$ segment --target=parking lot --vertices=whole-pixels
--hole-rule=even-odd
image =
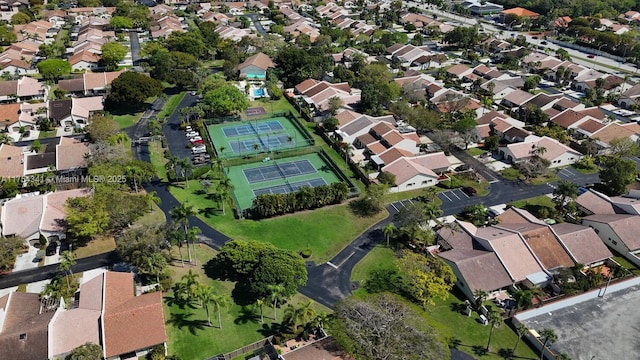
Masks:
[[[465,193],[462,189],[458,188],[442,192],[437,196],[442,200],[443,204],[449,202],[454,202],[469,198],[470,196]]]
[[[570,179],[577,177],[581,175],[581,173],[575,169],[570,167],[566,167],[568,168],[559,169],[557,173],[560,178],[565,180]]]

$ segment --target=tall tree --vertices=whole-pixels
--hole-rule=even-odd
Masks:
[[[65,206],[66,210],[66,215],[67,231],[74,237],[78,239],[89,239],[103,232],[107,227],[109,223],[109,215],[106,209],[106,205],[103,201],[96,199],[96,196],[89,196],[87,197],[80,197],[68,199]]]
[[[515,325],[515,330],[518,337],[516,342],[512,351],[513,354],[515,354],[517,348],[522,339],[523,336],[528,332],[528,328],[523,324],[519,323]]]
[[[402,251],[400,258],[395,262],[402,275],[402,281],[401,285],[404,291],[414,299],[425,305],[434,303],[434,298],[446,298],[455,283],[456,278],[451,268],[439,258],[424,255],[409,251]]]
[[[228,298],[226,296],[222,295],[217,295],[212,298],[212,303],[214,307],[214,311],[216,311],[218,315],[218,319],[219,329],[222,329],[221,316],[221,309],[227,306],[228,306],[229,302]]]
[[[181,262],[181,266],[184,267],[184,260],[182,252],[182,245],[184,242],[184,234],[181,230],[177,229],[174,229],[168,232],[168,240],[171,245],[174,245],[178,247],[179,254]]]
[[[605,167],[600,172],[600,179],[603,186],[603,190],[609,195],[616,196],[625,193],[627,185],[632,184],[637,176],[636,164],[631,160],[615,157],[607,157],[604,162]]]
[[[198,296],[204,308],[206,313],[208,326],[212,326],[210,318],[209,306],[213,301],[216,295],[213,287],[209,286],[201,286],[198,292]]]
[[[558,337],[554,330],[550,328],[544,328],[540,333],[540,338],[542,342],[542,349],[540,357],[540,360],[544,360],[544,353],[548,346],[550,346],[557,341]]]
[[[249,104],[247,97],[235,86],[231,84],[226,84],[206,93],[203,98],[203,102],[210,107],[213,116],[224,116],[233,114],[239,111],[245,110]]]
[[[57,269],[65,273],[65,277],[67,282],[67,286],[69,289],[70,285],[69,276],[73,275],[72,268],[76,263],[75,255],[70,251],[64,251],[60,259],[60,262]]]
[[[70,64],[66,60],[51,58],[52,59],[43,60],[37,64],[38,71],[42,76],[45,80],[53,81],[57,79],[62,76],[70,73],[72,69]]]
[[[111,90],[107,98],[107,104],[113,107],[119,104],[127,104],[138,105],[145,102],[150,97],[160,95],[163,89],[162,83],[159,80],[153,79],[146,75],[131,71],[126,71],[119,75],[111,84]]]
[[[389,247],[390,237],[392,237],[395,233],[397,229],[393,222],[388,223],[383,229],[383,233],[386,239],[387,245],[387,247]]]
[[[567,180],[560,180],[557,185],[553,192],[553,201],[555,204],[557,209],[562,213],[564,213],[567,198],[568,199],[575,200],[578,195],[578,188],[577,184]]]
[[[189,217],[197,215],[195,208],[191,205],[185,202],[178,207],[172,209],[168,212],[177,223],[182,225],[185,237],[185,241],[188,234],[189,222]],[[188,260],[190,264],[192,262],[191,251],[188,241],[187,244]]]
[[[421,319],[421,315],[402,299],[388,293],[372,295],[363,299],[359,298],[348,298],[338,303],[335,310],[335,319],[332,323],[332,334],[341,345],[358,359],[381,360],[440,360],[449,358],[448,350],[440,340],[436,332]]]
[[[269,294],[269,298],[271,299],[273,306],[273,317],[274,321],[277,321],[277,313],[276,309],[277,309],[278,302],[284,295],[285,291],[284,286],[278,284],[274,284],[272,285],[268,285]]]
[[[496,311],[492,309],[487,313],[487,320],[489,324],[490,327],[490,331],[486,348],[487,352],[489,349],[490,345],[493,333],[493,332],[496,328],[500,327],[503,321],[501,315]]]
[[[126,55],[128,51],[127,47],[117,42],[106,42],[101,47],[101,60],[103,64],[107,70],[113,70],[117,69],[118,63],[122,61]]]

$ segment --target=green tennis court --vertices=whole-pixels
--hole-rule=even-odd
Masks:
[[[282,194],[296,191],[305,186],[313,187],[329,184],[340,181],[338,176],[324,160],[316,153],[310,154],[236,166],[230,167],[226,173],[234,187],[233,191],[240,210],[244,210],[252,207],[253,200],[257,195],[266,193],[277,194]]]
[[[264,152],[279,151],[312,145],[307,138],[294,123],[285,117],[275,117],[268,119],[227,123],[216,125],[209,125],[207,129],[216,151],[221,158],[231,158],[251,155]]]

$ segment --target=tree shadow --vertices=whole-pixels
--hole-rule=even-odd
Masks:
[[[457,349],[458,347],[462,345],[462,341],[459,339],[455,337],[451,337],[448,342],[449,347]]]
[[[484,356],[488,354],[489,352],[484,346],[476,345],[472,347],[472,351],[478,356]]]
[[[247,282],[243,281],[237,281],[231,295],[234,302],[238,305],[243,306],[247,306],[252,305],[255,301],[257,297],[251,290],[250,286]]]
[[[212,217],[213,216],[217,216],[222,212],[218,209],[213,207],[207,207],[199,210],[199,213],[204,216],[208,218]]]
[[[498,350],[498,355],[504,359],[513,359],[514,357],[514,355],[512,349],[510,349],[502,348]]]
[[[263,324],[261,328],[258,331],[262,336],[267,337],[274,335],[275,336],[277,335],[281,337],[286,337],[286,335],[294,335],[290,332],[290,328],[284,324],[274,322],[270,324]]]
[[[240,312],[240,315],[233,322],[237,325],[249,323],[256,323],[260,320],[260,316],[258,315],[254,312],[254,308],[250,306],[243,306]]]
[[[466,315],[466,311],[467,307],[464,303],[452,302],[450,304],[450,310],[461,314]]]
[[[164,301],[170,306],[176,306],[181,309],[185,309],[187,308],[192,309],[196,309],[196,307],[192,304],[181,299],[177,298],[173,296],[164,296]]]
[[[191,334],[195,335],[197,330],[204,330],[208,325],[207,320],[194,320],[189,318],[193,316],[193,313],[170,313],[170,319],[166,323],[174,326],[178,328],[178,329],[182,329],[186,327]]]
[[[206,276],[212,279],[219,280],[223,280],[237,281],[237,279],[231,278],[226,270],[224,265],[220,264],[217,258],[212,258],[202,266],[203,269]]]

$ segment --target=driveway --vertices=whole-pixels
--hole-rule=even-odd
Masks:
[[[139,38],[137,31],[130,31],[129,34],[130,46],[131,56],[132,62],[134,66],[138,65],[139,60],[141,59],[139,53],[141,48]]]

